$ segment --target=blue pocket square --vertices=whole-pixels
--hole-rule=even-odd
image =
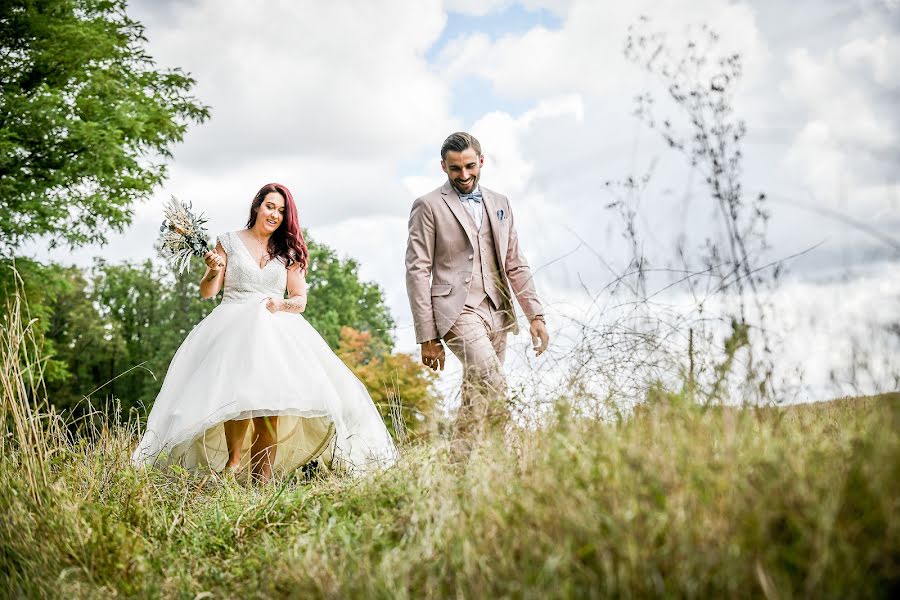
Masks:
[[[498,220],[501,221],[505,219],[506,218],[506,214],[504,210],[502,209],[498,209],[496,215],[497,213]]]

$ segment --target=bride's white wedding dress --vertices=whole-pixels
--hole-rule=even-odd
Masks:
[[[222,470],[229,459],[223,423],[229,420],[278,415],[275,471],[287,472],[316,458],[358,471],[393,463],[397,451],[377,410],[365,388],[302,315],[284,312],[270,313],[265,307],[266,297],[283,297],[287,280],[286,266],[274,259],[261,269],[235,231],[218,237],[227,254],[223,301],[191,331],[175,354],[147,421],[146,431],[131,459],[136,464],[177,464],[188,469]],[[249,462],[252,425],[243,440],[242,461]]]

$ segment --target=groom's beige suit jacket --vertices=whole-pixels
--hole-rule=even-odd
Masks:
[[[406,284],[414,322],[417,343],[444,337],[461,314],[466,301],[475,266],[472,259],[476,241],[467,224],[466,211],[448,180],[441,187],[415,200],[411,209],[406,257]],[[536,315],[544,314],[537,296],[530,268],[520,250],[513,215],[507,197],[480,186],[487,218],[490,225],[500,273],[500,290],[504,305],[496,308],[505,311],[508,328],[517,333],[515,313],[511,300],[510,288],[529,321]]]

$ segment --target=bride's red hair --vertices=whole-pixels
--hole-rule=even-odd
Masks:
[[[298,213],[291,192],[283,185],[276,183],[270,183],[263,186],[256,194],[251,205],[249,218],[246,226],[249,230],[255,225],[259,208],[266,196],[273,192],[279,193],[284,199],[284,213],[282,223],[269,239],[267,250],[270,256],[279,260],[289,267],[297,264],[301,270],[307,270],[309,254],[299,223]]]

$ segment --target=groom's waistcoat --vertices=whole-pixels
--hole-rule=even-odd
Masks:
[[[512,212],[507,198],[481,186],[484,217],[480,231],[476,229],[474,221],[449,183],[445,182],[443,186],[417,199],[411,208],[406,256],[406,284],[418,342],[441,338],[446,334],[462,312],[464,306],[489,297],[496,308],[502,310],[505,326],[516,332],[516,319],[511,300],[513,292],[528,320],[544,312],[536,293],[530,268],[520,251]]]
[[[494,309],[499,309],[504,305],[500,290],[501,280],[498,260],[489,219],[485,213],[482,220],[482,226],[479,230],[469,211],[465,209],[466,226],[470,235],[474,241],[473,251],[469,256],[473,266],[465,306],[476,308],[483,302],[486,297],[490,299]],[[484,201],[477,204],[479,210],[485,212]]]

